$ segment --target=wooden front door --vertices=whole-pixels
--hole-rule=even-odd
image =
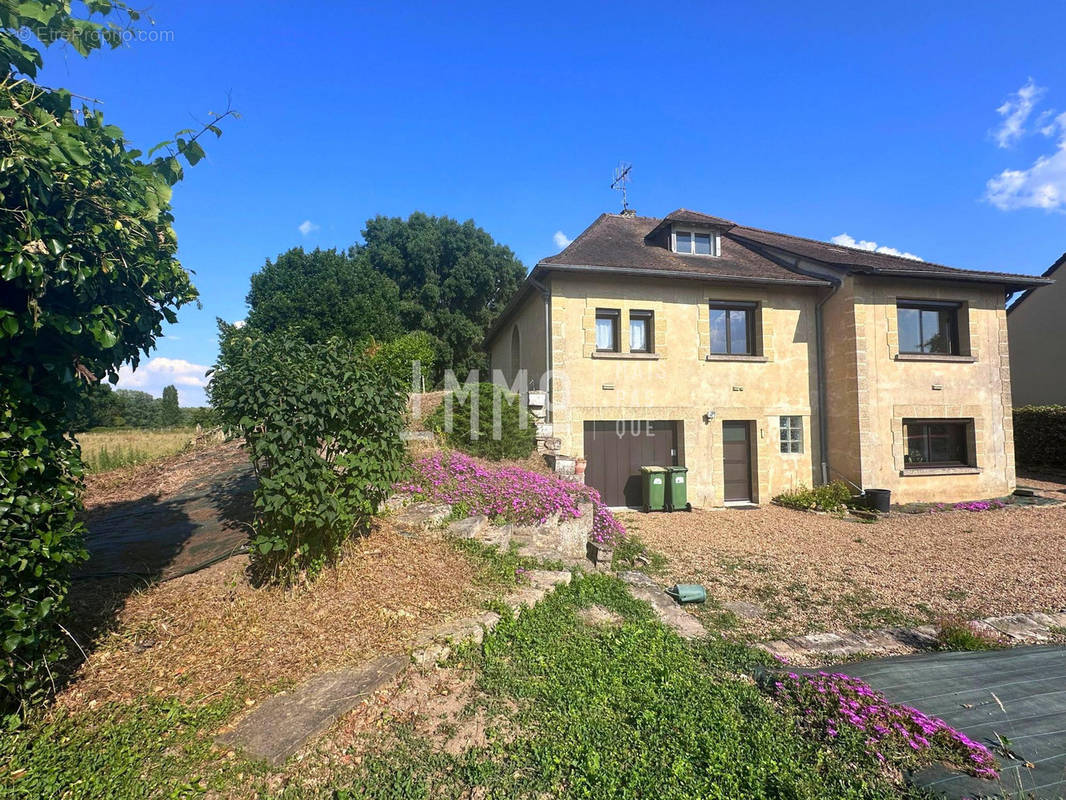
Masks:
[[[724,498],[725,502],[748,502],[752,500],[750,423],[745,421],[723,421],[723,478]]]
[[[585,477],[586,483],[599,491],[604,502],[609,506],[622,506],[639,507],[642,503],[641,466],[675,466],[684,464],[682,446],[682,423],[671,421],[618,420],[584,422],[584,451],[587,464]]]

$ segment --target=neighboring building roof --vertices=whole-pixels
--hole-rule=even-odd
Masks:
[[[1066,252],[1041,275],[1045,278],[1051,278],[1058,269],[1066,264]],[[1011,313],[1039,287],[1032,287],[1024,292],[1007,310],[1007,314]]]

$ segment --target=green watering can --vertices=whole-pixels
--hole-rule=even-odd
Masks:
[[[677,584],[665,590],[667,594],[681,604],[696,603],[702,603],[706,601],[706,591],[703,586],[694,584]]]

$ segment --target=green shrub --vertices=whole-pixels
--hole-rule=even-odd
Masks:
[[[208,392],[226,430],[245,436],[257,476],[255,534],[252,541],[253,568],[258,578],[289,582],[305,570],[310,576],[335,557],[341,544],[350,536],[367,530],[369,521],[402,473],[404,448],[401,436],[407,397],[399,380],[387,371],[377,369],[370,358],[352,343],[335,338],[318,345],[284,335],[267,335],[220,324],[220,356]]]
[[[511,459],[519,460],[527,458],[536,448],[536,423],[528,410],[523,411],[518,396],[507,392],[493,383],[481,383],[465,398],[454,393],[445,397],[444,401],[427,420],[427,428],[440,432],[451,446],[475,456],[496,460]],[[476,422],[472,422],[476,408]]]
[[[851,491],[847,485],[841,481],[837,481],[812,488],[801,486],[793,490],[778,495],[773,498],[774,503],[790,508],[801,510],[814,510],[830,512],[841,512],[845,510],[848,502],[851,498]]]
[[[439,352],[443,343],[424,331],[412,331],[379,346],[375,355],[375,360],[382,368],[386,369],[405,385],[415,391],[420,391],[422,387],[411,387],[412,375],[412,362],[416,361],[420,362],[420,371],[429,385],[439,363]]]
[[[1048,467],[1066,469],[1066,406],[1027,406],[1014,409],[1013,414],[1014,439],[1016,460],[1020,465]]]
[[[1003,637],[980,628],[972,622],[956,616],[947,616],[939,619],[936,624],[936,639],[935,648],[939,650],[970,651],[980,651],[1002,649],[1007,645]]]

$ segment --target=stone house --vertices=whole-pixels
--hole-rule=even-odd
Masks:
[[[1012,393],[1015,406],[1038,405],[1066,405],[1066,302],[1066,252],[1042,276],[1049,279],[1060,278],[1053,286],[1036,293],[1030,288],[1007,311],[1007,322],[1010,335],[1010,354]]]
[[[950,501],[1006,495],[1015,487],[1005,300],[1013,293],[1046,284],[1048,279],[948,267],[741,226],[724,219],[682,209],[661,218],[604,214],[559,254],[539,261],[484,341],[494,374],[514,390],[540,389],[549,397],[545,429],[560,452],[587,460],[586,481],[600,490],[609,506],[639,504],[641,464],[687,466],[690,501],[699,507],[763,502],[792,487],[842,479],[858,487],[891,489],[896,501]]]

